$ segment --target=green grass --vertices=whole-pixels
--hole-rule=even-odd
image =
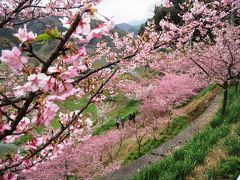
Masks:
[[[88,100],[88,98],[86,97],[84,97],[79,100],[77,100],[70,98],[67,100],[63,102],[65,103],[59,104],[59,105],[61,109],[63,112],[70,111],[81,110],[81,108],[87,104]],[[97,108],[95,104],[90,104],[87,109],[83,112],[83,116],[86,115],[90,115],[91,118],[92,116],[93,124],[94,126],[97,122],[98,117]],[[59,118],[57,117],[55,117],[53,121],[51,123],[51,127],[55,129],[60,128]]]
[[[230,131],[230,123],[236,123],[237,119],[239,119],[239,115],[240,109],[239,110],[240,102],[240,93],[234,93],[234,88],[229,89],[229,98],[226,115],[224,119],[222,119],[219,111],[215,116],[212,123],[206,126],[202,131],[197,134],[186,144],[181,148],[163,160],[149,166],[143,169],[132,178],[135,180],[145,180],[155,179],[172,180],[176,179],[180,180],[184,178],[191,173],[192,169],[198,164],[200,164],[204,162],[206,156],[217,142],[228,135]]]
[[[158,72],[154,70],[149,67],[147,67],[141,66],[143,67],[139,67],[134,70],[135,73],[139,75],[143,78],[147,79],[151,79],[159,74],[158,73]]]
[[[205,157],[211,149],[214,144],[221,138],[225,137],[229,133],[228,126],[223,126],[217,129],[213,129],[209,127],[205,128],[202,132],[198,134],[189,142],[182,148],[176,151],[165,159],[155,164],[151,165],[143,170],[132,179],[138,180],[149,179],[164,179],[162,180],[171,179],[184,179],[185,176],[191,173],[191,171],[195,165],[203,162]]]
[[[228,155],[224,158],[221,158],[216,167],[207,170],[206,173],[208,179],[214,179],[212,180],[219,179],[230,179],[235,180],[240,174],[240,144],[239,127],[240,121],[238,121],[236,126],[235,122],[232,131],[224,140],[222,146],[226,151]]]
[[[193,101],[195,99],[197,99],[204,96],[205,94],[211,91],[218,86],[215,84],[211,84],[211,85],[201,90],[197,95],[193,97]]]
[[[238,136],[240,136],[240,126],[238,126],[238,127],[235,131]]]
[[[150,152],[157,147],[168,141],[170,139],[177,135],[179,132],[187,126],[188,122],[185,117],[178,117],[174,119],[173,120],[161,133],[160,138],[156,139],[149,139],[143,143],[141,148],[141,152],[140,156],[142,156]],[[125,164],[130,162],[134,160],[139,158],[139,155],[137,150],[133,150],[135,151],[130,152],[124,161]]]
[[[223,142],[223,147],[227,152],[228,156],[224,158],[221,158],[216,167],[211,169],[208,169],[206,173],[209,179],[230,179],[235,180],[240,174],[240,138],[238,134],[239,124],[235,130],[231,130],[233,131]]]
[[[110,100],[116,104],[116,106],[113,110],[108,113],[107,112],[106,118],[104,122],[101,126],[94,129],[93,131],[93,135],[99,135],[115,127],[116,117],[118,116],[126,120],[128,119],[129,114],[138,112],[138,109],[140,102],[136,100],[132,99],[128,99],[121,93],[119,93]],[[108,103],[107,101],[106,103]]]
[[[79,110],[81,110],[82,107],[86,105],[89,99],[88,97],[84,97],[79,100],[74,100],[70,99],[65,101],[64,102],[61,106],[60,104],[61,108],[65,109],[64,108],[70,111]],[[93,122],[96,123],[98,117],[97,116],[97,106],[94,104],[90,104],[86,110],[84,111],[83,115],[90,114],[91,114],[92,118],[93,118]]]
[[[207,173],[208,179],[216,180],[219,179],[223,179],[236,180],[240,174],[240,158],[235,156],[231,156],[226,159],[221,159],[216,169],[210,170]]]
[[[25,134],[23,135],[13,143],[16,145],[21,145],[21,144],[29,142],[31,140],[31,136],[27,134],[28,135]]]
[[[154,70],[149,67],[141,66],[143,67],[138,67],[133,70],[133,72],[127,72],[121,75],[120,78],[121,79],[123,80],[126,79],[134,81],[138,80],[138,76],[139,77],[150,80],[151,79],[154,77],[158,76],[156,75],[161,75],[161,73],[156,71],[157,70]]]
[[[231,136],[227,138],[226,138],[224,142],[224,147],[227,151],[229,155],[234,156],[240,156],[240,137],[236,136]]]

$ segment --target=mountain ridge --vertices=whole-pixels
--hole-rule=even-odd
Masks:
[[[134,26],[127,23],[122,23],[118,24],[115,26],[123,31],[127,32],[131,32],[135,34],[136,35],[137,35],[141,25],[138,25]]]

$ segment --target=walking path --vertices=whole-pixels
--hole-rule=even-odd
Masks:
[[[179,148],[189,140],[192,136],[206,125],[213,117],[215,115],[221,104],[221,99],[222,99],[220,95],[217,95],[213,100],[207,109],[196,119],[187,127],[177,135],[173,138],[159,147],[152,151],[152,153],[143,156],[136,160],[132,162],[128,165],[112,173],[107,176],[100,178],[103,180],[120,180],[129,179],[135,172],[144,167],[150,164],[161,160],[167,156],[168,154],[174,150]]]

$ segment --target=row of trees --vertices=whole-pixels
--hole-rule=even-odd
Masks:
[[[120,73],[129,68],[149,64],[154,67],[163,62],[158,59],[150,62],[148,55],[159,48],[163,48],[171,52],[167,56],[175,66],[169,66],[173,69],[165,68],[165,72],[174,70],[177,75],[186,76],[200,76],[204,75],[224,89],[224,101],[222,111],[224,116],[227,99],[227,90],[230,83],[239,79],[239,28],[235,22],[239,17],[239,1],[193,1],[189,0],[175,4],[168,1],[164,2],[165,8],[173,9],[182,19],[181,23],[175,24],[168,15],[160,19],[160,31],[156,30],[155,22],[149,22],[142,35],[137,38],[130,34],[123,37],[110,33],[113,26],[113,20],[105,17],[105,22],[100,22],[93,29],[90,24],[97,11],[94,7],[100,0],[43,1],[39,0],[2,1],[0,4],[0,28],[12,27],[28,22],[33,19],[48,16],[61,16],[62,23],[67,28],[67,32],[60,32],[56,29],[49,29],[43,34],[37,34],[28,31],[27,26],[21,27],[15,35],[20,41],[19,47],[14,47],[10,50],[3,50],[0,60],[12,70],[12,77],[8,83],[11,87],[2,85],[0,93],[0,145],[7,148],[14,149],[12,155],[6,154],[1,157],[0,174],[6,179],[14,177],[11,172],[15,173],[24,169],[29,169],[55,153],[61,152],[64,147],[72,141],[80,123],[82,128],[86,123],[79,117],[94,99],[101,100],[98,95],[114,75]],[[71,96],[81,97],[86,96],[90,99],[83,108],[66,119],[57,119],[61,128],[55,129],[51,127],[51,123],[58,113],[60,109],[58,104],[64,101]],[[109,36],[113,40],[115,47],[110,49],[106,43],[99,43],[94,57],[88,56],[85,47],[91,39]],[[46,58],[34,50],[37,45],[44,46],[50,41],[55,41],[57,45]],[[21,143],[20,148],[8,143],[15,143],[23,134],[28,134],[31,138]],[[100,57],[106,57],[108,62],[94,69],[93,63]],[[181,65],[189,63],[195,65],[180,73]],[[83,87],[90,78],[93,86]],[[40,132],[35,130],[39,126],[45,126],[44,131]],[[38,62],[38,66],[34,66],[34,61]],[[180,67],[176,72],[176,66]]]

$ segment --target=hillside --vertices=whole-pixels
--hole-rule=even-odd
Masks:
[[[61,17],[57,17],[51,16],[50,17],[46,17],[35,20],[30,21],[27,25],[27,28],[31,31],[37,34],[41,34],[45,32],[43,31],[48,28],[57,28],[62,32],[66,30],[59,19]],[[21,25],[18,26],[17,26],[13,29],[0,29],[0,52],[4,49],[9,49],[19,44],[19,43],[18,39],[12,34],[17,33],[17,29],[24,27]],[[112,46],[110,38],[106,37],[102,37],[104,38],[100,40],[98,39],[93,39],[87,46],[88,50],[95,49],[97,43],[101,41],[105,41],[110,45],[108,46]],[[49,49],[53,49],[54,48],[56,44],[55,42],[51,42],[47,47],[39,49],[39,47],[36,47],[38,51],[43,52],[49,52]],[[125,33],[126,31],[117,26],[111,31],[116,32],[117,32],[121,35]],[[92,27],[96,27],[96,25],[100,22],[93,20],[91,23]],[[137,30],[134,26],[134,31],[137,32]]]
[[[122,24],[117,24],[116,27],[117,27],[123,31],[127,32],[131,32],[135,34],[136,35],[137,35],[141,25],[134,25],[136,26],[125,23],[120,23]]]
[[[141,20],[133,20],[126,22],[128,24],[134,26],[140,26],[140,25],[145,23],[147,20],[148,19],[145,19]]]
[[[61,31],[64,31],[64,29],[61,22],[60,23],[59,17],[45,17],[37,20],[33,20],[28,23],[27,26],[29,30],[35,33],[40,34],[44,33],[44,30],[47,28],[57,28]],[[15,32],[16,34],[18,29],[23,27],[22,25],[18,25],[13,29],[0,29],[0,53],[2,49],[9,49],[19,44],[19,43],[18,39],[14,36],[13,35]],[[49,44],[48,49],[49,47],[52,48],[54,47],[55,43],[51,44]],[[42,51],[43,51],[43,49],[39,50]],[[39,48],[38,46],[37,49]]]

